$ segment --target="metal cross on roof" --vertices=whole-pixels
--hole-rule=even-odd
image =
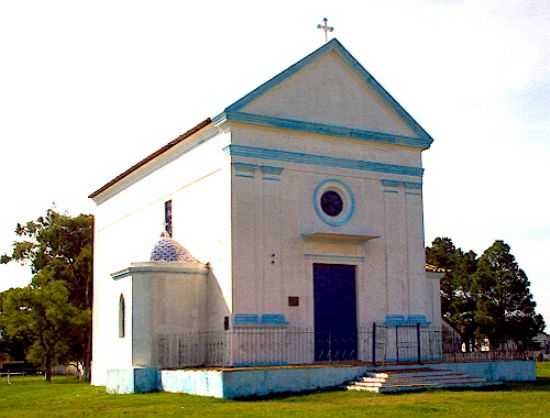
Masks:
[[[325,18],[323,18],[323,25],[319,24],[317,25],[317,29],[322,29],[324,32],[325,38],[325,42],[329,41],[328,40],[328,32],[332,32],[334,31],[334,27],[328,26],[328,20],[325,16]]]

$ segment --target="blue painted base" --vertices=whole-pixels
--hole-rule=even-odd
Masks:
[[[470,375],[482,377],[490,381],[519,382],[532,381],[536,381],[536,363],[533,359],[528,361],[494,361],[480,362],[458,363],[442,363],[437,365],[437,368],[453,371],[462,372]]]
[[[268,396],[280,393],[303,392],[336,387],[363,375],[369,371],[410,368],[410,365],[399,365],[374,367],[365,364],[364,366],[338,366],[270,367],[259,369],[212,370],[204,369],[159,370],[150,368],[112,369],[107,371],[107,393],[139,393],[159,390],[169,392],[182,393],[228,399]],[[483,377],[489,381],[534,381],[536,377],[536,363],[532,361],[496,361],[492,362],[448,363],[431,363],[429,367],[462,372],[470,375]]]
[[[111,369],[107,370],[107,374],[106,391],[109,393],[118,394],[141,393],[151,392],[159,390],[160,378],[159,370],[155,368],[129,368],[127,369]]]

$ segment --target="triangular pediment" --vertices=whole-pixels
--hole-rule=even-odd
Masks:
[[[332,126],[354,130],[401,136],[409,138],[417,138],[431,141],[430,136],[349,53],[335,38],[334,39],[314,52],[265,83],[227,108],[225,112],[238,112],[249,115],[257,115],[284,120],[307,122],[324,126]]]

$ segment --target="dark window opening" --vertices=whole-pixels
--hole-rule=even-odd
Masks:
[[[125,335],[125,302],[124,297],[121,293],[119,300],[119,337],[124,339]]]
[[[173,232],[172,217],[172,200],[169,200],[165,202],[164,207],[164,215],[165,231],[172,237]]]
[[[338,216],[343,210],[344,203],[342,197],[336,191],[330,190],[323,193],[321,197],[321,207],[323,211],[328,215],[332,217]]]
[[[288,306],[291,307],[298,307],[299,305],[299,297],[297,296],[289,296],[288,299]]]

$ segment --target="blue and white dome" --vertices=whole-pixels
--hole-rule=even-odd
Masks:
[[[171,262],[177,262],[181,263],[186,262],[197,262],[197,260],[180,244],[177,241],[173,240],[167,232],[163,232],[161,235],[161,239],[155,245],[151,253],[150,261]]]

